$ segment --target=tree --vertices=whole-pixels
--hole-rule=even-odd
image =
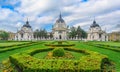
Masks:
[[[9,33],[5,31],[0,31],[0,36],[1,40],[8,40],[9,37]]]
[[[41,30],[37,29],[34,31],[34,38],[39,38],[43,39],[44,38],[48,38],[47,31],[44,29],[39,29]]]
[[[78,26],[77,31],[78,39],[81,38],[82,39],[83,38],[87,38],[87,34],[83,29],[82,30],[80,26]]]
[[[82,29],[81,28],[79,25],[77,28],[73,27],[72,26],[68,35],[70,39],[71,37],[72,39],[77,37],[77,38],[82,40],[82,38],[86,38],[87,37],[87,33]]]
[[[47,38],[48,38],[47,32],[44,28],[42,31],[42,37]]]
[[[68,35],[70,39],[71,37],[72,39],[75,38],[77,33],[76,32],[76,28],[75,27],[71,27],[71,29],[69,30],[71,30]]]
[[[77,28],[77,31],[76,31],[78,39],[82,38],[82,31],[83,31],[79,25]]]
[[[34,38],[38,38],[39,36],[39,29],[36,29],[34,32]]]
[[[82,38],[87,38],[87,31],[86,33],[83,29],[82,31]]]
[[[53,37],[52,31],[49,36],[51,40]]]

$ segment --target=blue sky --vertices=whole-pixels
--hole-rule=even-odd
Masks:
[[[38,29],[44,28],[48,31],[50,32],[52,30],[52,26],[58,18],[58,17],[61,11],[62,15],[62,16],[68,26],[69,24],[70,28],[71,26],[75,26],[75,27],[79,26],[87,32],[94,19],[95,18],[97,22],[101,27],[102,29],[107,31],[108,33],[111,32],[116,31],[120,31],[120,0],[83,0],[0,0],[0,30],[5,30],[13,32],[15,32],[22,27],[25,23],[28,17],[31,27],[32,25],[33,30]]]

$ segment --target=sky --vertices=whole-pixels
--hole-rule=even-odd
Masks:
[[[24,25],[28,17],[29,22],[33,29],[33,30],[40,29],[44,29],[44,28],[49,32],[53,31],[52,30],[52,25],[54,25],[59,16],[59,15],[61,11],[62,17],[65,21],[68,26],[70,27],[74,26],[75,27],[79,26],[86,31],[88,31],[90,26],[93,22],[94,18],[95,19],[97,23],[101,26],[102,30],[104,30],[109,33],[115,31],[120,31],[120,0],[0,0],[0,30],[4,30],[13,32],[17,32],[17,30],[20,30],[23,25]]]

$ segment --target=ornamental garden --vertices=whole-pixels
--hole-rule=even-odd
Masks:
[[[0,43],[0,71],[3,72],[119,72],[120,70],[120,56],[119,58],[120,52],[120,47],[119,42],[100,42],[94,41],[90,42],[74,41],[3,41],[1,42]]]

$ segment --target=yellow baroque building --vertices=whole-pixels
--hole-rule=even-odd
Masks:
[[[109,33],[109,41],[120,41],[120,30],[119,32],[115,32]]]

